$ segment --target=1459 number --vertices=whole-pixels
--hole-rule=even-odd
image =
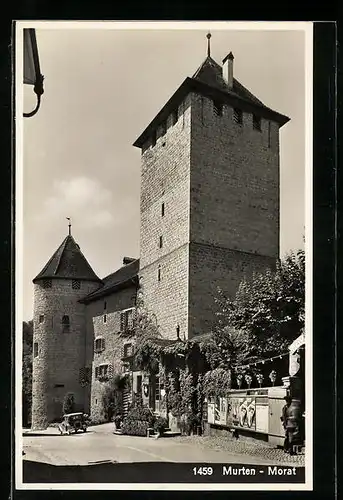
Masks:
[[[212,475],[213,473],[213,468],[211,467],[194,467],[193,470],[193,474],[196,475]]]

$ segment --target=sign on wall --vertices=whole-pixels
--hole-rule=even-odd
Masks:
[[[214,424],[215,422],[215,403],[208,403],[208,423],[210,423]]]
[[[232,426],[249,429],[250,430],[256,430],[256,398],[249,396],[240,396],[236,397],[230,397],[229,401],[230,403],[230,407],[228,412],[227,423],[228,426]]]

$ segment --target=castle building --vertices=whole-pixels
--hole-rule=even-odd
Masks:
[[[212,59],[208,49],[208,56],[193,77],[186,79],[134,143],[142,151],[141,174],[140,276],[144,285],[147,305],[157,315],[162,334],[169,338],[176,336],[177,327],[182,337],[188,338],[210,331],[213,319],[213,298],[219,286],[228,296],[233,296],[243,278],[269,267],[274,267],[279,255],[279,130],[289,119],[267,107],[234,78],[234,58],[231,52],[225,57],[221,66]]]
[[[61,416],[63,396],[67,393],[74,394],[75,408],[88,412],[95,418],[101,418],[104,387],[113,374],[130,370],[125,360],[130,359],[133,342],[128,342],[125,333],[134,329],[133,319],[139,282],[143,284],[145,305],[156,317],[162,335],[165,339],[188,338],[209,332],[213,325],[214,298],[219,287],[228,295],[233,297],[241,280],[256,271],[274,267],[279,256],[279,129],[290,119],[267,107],[234,78],[234,56],[228,53],[220,66],[211,56],[208,48],[208,56],[193,77],[185,80],[133,144],[141,149],[140,260],[125,258],[121,269],[100,280],[91,268],[70,233],[34,281],[33,427],[39,427]],[[133,372],[132,377],[134,393],[142,391],[142,372]]]

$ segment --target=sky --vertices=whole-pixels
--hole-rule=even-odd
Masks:
[[[131,145],[187,76],[192,76],[206,57],[208,29],[138,29],[87,29],[82,29],[36,29],[41,71],[44,76],[44,92],[40,109],[34,117],[23,119],[23,144],[23,320],[31,320],[33,315],[33,279],[40,271],[68,233],[68,217],[72,217],[72,233],[97,275],[103,277],[120,267],[124,256],[139,257],[140,150]],[[281,255],[304,246],[305,102],[305,37],[303,31],[247,31],[217,30],[209,23],[211,31],[211,55],[219,64],[231,50],[234,55],[234,76],[266,105],[292,119],[280,130],[280,235]],[[35,107],[35,97],[31,86],[23,85],[25,113]]]

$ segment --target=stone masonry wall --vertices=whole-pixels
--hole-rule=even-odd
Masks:
[[[221,288],[226,295],[233,298],[241,281],[245,278],[249,278],[253,272],[260,272],[268,268],[275,269],[275,259],[271,257],[245,253],[218,247],[200,244],[191,243],[189,254],[189,336],[191,337],[195,335],[211,331],[216,321],[216,315],[217,307],[215,303],[215,298],[218,297],[218,287]]]
[[[279,254],[279,128],[277,123],[261,119],[261,131],[253,129],[253,115],[243,112],[243,125],[235,123],[233,117],[233,109],[225,104],[222,116],[216,116],[213,110],[213,102],[209,99],[192,94],[191,190],[191,241],[215,245],[245,252],[271,256],[277,258]]]
[[[91,405],[90,413],[93,420],[103,420],[104,416],[103,401],[103,394],[110,381],[101,381],[95,378],[95,368],[103,364],[107,364],[113,367],[112,375],[122,373],[123,362],[122,361],[123,349],[125,342],[132,342],[126,337],[120,335],[120,313],[125,310],[130,309],[135,307],[136,297],[136,287],[133,285],[117,291],[103,298],[97,300],[87,305],[87,345],[88,355],[93,359],[92,368],[91,397]],[[94,341],[98,338],[102,338],[105,344],[102,352],[98,353],[94,352]]]
[[[142,156],[141,185],[141,221],[140,244],[140,275],[144,291],[145,304],[150,311],[156,314],[162,335],[166,337],[175,337],[177,324],[180,324],[181,332],[187,335],[188,315],[187,301],[188,291],[188,252],[187,245],[189,241],[189,216],[190,206],[189,202],[190,158],[190,95],[178,108],[178,121],[173,125],[172,115],[168,118],[164,135],[161,126],[157,132],[157,141],[155,146],[144,145]],[[161,282],[158,281],[158,265],[161,270]],[[163,240],[163,245],[160,249],[160,235]],[[164,215],[162,215],[162,203],[164,203]]]
[[[191,145],[191,176],[190,189],[191,193],[189,279],[189,326],[190,336],[209,331],[215,320],[215,305],[214,300],[218,287],[222,288],[229,296],[233,297],[242,279],[249,276],[254,271],[261,271],[267,267],[273,268],[279,255],[279,158],[278,125],[261,119],[261,131],[253,129],[252,116],[244,112],[242,126],[233,121],[233,108],[224,105],[222,116],[216,116],[213,109],[213,102],[209,99],[193,94],[192,98]]]
[[[34,325],[33,342],[38,344],[38,356],[33,358],[33,387],[32,410],[32,424],[34,428],[44,427],[53,420],[61,417],[63,400],[66,393],[70,392],[74,394],[76,409],[83,409],[87,398],[88,387],[83,388],[79,382],[80,369],[84,367],[86,361],[85,354],[86,332],[85,305],[78,303],[79,299],[97,288],[99,284],[92,282],[82,282],[79,290],[72,289],[72,280],[62,279],[52,279],[52,288],[43,288],[41,282],[34,285]],[[70,330],[67,334],[62,332],[62,315],[68,315],[70,319]],[[43,322],[39,321],[40,316],[43,316]]]

